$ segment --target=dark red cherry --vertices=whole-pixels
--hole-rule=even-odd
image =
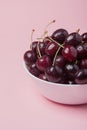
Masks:
[[[51,42],[49,38],[50,37],[45,37],[43,40],[44,43],[49,44],[47,43]]]
[[[54,56],[59,47],[58,44],[55,43],[55,42],[51,42],[47,44],[45,51],[46,54],[50,56]]]
[[[38,44],[41,55],[45,55],[45,49],[47,45],[47,43],[42,42],[38,42],[40,43]],[[38,49],[37,47],[37,51],[38,53]]]
[[[47,81],[47,79],[44,73],[42,74],[40,74],[39,77],[41,79]]]
[[[63,75],[63,68],[58,66],[59,65],[55,65],[55,68],[59,76],[62,77]]]
[[[57,55],[56,59],[55,60],[54,65],[58,65],[60,67],[64,67],[64,66],[66,62],[65,58],[61,55]]]
[[[24,55],[24,60],[25,64],[29,65],[36,62],[37,57],[35,53],[31,50],[27,51],[26,51]]]
[[[57,83],[64,84],[68,84],[68,77],[66,73],[64,73],[61,78],[61,80]]]
[[[78,70],[78,72],[76,74],[75,78],[75,82],[78,84],[87,84],[87,69],[82,69]]]
[[[87,32],[85,33],[84,33],[81,35],[82,39],[82,41],[87,42]]]
[[[87,43],[85,43],[83,44],[84,52],[86,54],[84,54],[87,58]]]
[[[65,71],[68,76],[69,79],[74,79],[76,73],[79,69],[78,65],[71,63],[69,63],[65,65]]]
[[[36,53],[37,49],[37,47],[38,41],[34,41],[33,43],[32,41],[31,47],[32,51]]]
[[[65,45],[71,45],[75,46],[81,43],[82,41],[82,39],[79,33],[75,32],[70,34],[69,34],[65,41]]]
[[[77,58],[80,59],[85,58],[87,55],[87,43],[82,43],[84,44],[81,44],[77,46],[76,45],[77,53]]]
[[[50,66],[52,67],[48,67],[45,72],[46,78],[47,76],[48,81],[53,82],[59,82],[61,79],[62,69],[61,68],[57,68],[57,70],[55,66]]]
[[[77,56],[77,52],[76,48],[70,45],[68,45],[64,47],[62,51],[62,54],[65,59],[71,62],[76,60]]]
[[[29,72],[33,75],[37,77],[40,75],[40,72],[37,68],[35,63],[31,63],[33,64],[28,65],[30,66],[26,65],[26,66]]]
[[[83,44],[79,44],[81,45],[76,46],[77,53],[77,57],[78,59],[82,59],[83,58],[85,54]]]
[[[87,57],[86,59],[82,59],[80,63],[80,67],[85,69],[86,68],[87,70]]]
[[[65,39],[68,35],[68,34],[67,30],[63,29],[59,29],[57,30],[52,34],[52,38],[56,41],[62,44],[64,43]]]
[[[39,70],[43,72],[45,71],[47,67],[51,66],[51,61],[49,57],[45,55],[41,57],[36,61],[36,65]]]

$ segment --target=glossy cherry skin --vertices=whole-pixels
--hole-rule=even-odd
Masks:
[[[55,42],[51,42],[47,44],[45,51],[46,54],[50,56],[54,56],[59,47],[58,44],[55,43]]]
[[[42,74],[40,74],[39,77],[41,79],[47,81],[47,79],[44,73]]]
[[[78,44],[80,45],[76,46],[77,52],[77,58],[80,59],[87,57],[87,43],[82,43],[84,44]]]
[[[45,72],[46,78],[47,76],[48,81],[53,82],[59,82],[61,80],[61,76],[63,73],[62,69],[57,67],[57,68],[54,66],[50,66],[52,67],[48,67]]]
[[[35,42],[32,42],[31,46],[30,46],[32,50],[32,51],[36,53],[37,51],[37,47],[38,41],[33,41]]]
[[[79,33],[74,32],[74,33],[69,34],[65,41],[65,45],[71,45],[75,46],[81,43],[82,41],[82,39]]]
[[[44,43],[49,44],[47,43],[51,42],[49,38],[50,37],[45,37],[43,40]]]
[[[26,65],[26,66],[29,72],[33,75],[37,77],[39,76],[41,72],[38,70],[35,63],[31,63],[33,64],[28,65],[30,66]]]
[[[65,39],[68,35],[68,34],[67,30],[63,29],[59,29],[57,30],[52,34],[52,38],[56,41],[62,44],[64,43]]]
[[[87,84],[87,69],[82,69],[78,70],[78,71],[75,76],[75,82],[78,84]]]
[[[87,43],[84,43],[83,45],[84,51],[85,55],[84,53],[85,57],[87,57]]]
[[[42,42],[34,41],[36,42],[32,42],[31,47],[32,51],[36,53],[37,55],[38,51],[38,47],[36,46],[39,46],[39,48],[41,55],[44,55],[45,54],[45,50],[47,43],[46,42]]]
[[[55,60],[54,65],[58,65],[60,67],[64,67],[66,62],[65,58],[61,55],[57,55],[56,59]]]
[[[63,56],[66,60],[71,62],[76,60],[77,56],[77,52],[76,48],[70,45],[68,45],[64,47],[62,51],[62,54]]]
[[[82,59],[83,58],[85,54],[83,44],[79,44],[81,45],[76,46],[77,53],[77,57],[78,59]]]
[[[38,45],[41,55],[45,55],[45,49],[47,45],[47,43],[41,42],[40,41]],[[38,49],[37,47],[37,51],[38,53]]]
[[[47,67],[51,66],[51,61],[49,57],[50,56],[45,55],[41,57],[36,61],[36,65],[39,70],[43,72],[45,71]]]
[[[80,68],[82,68],[87,69],[87,57],[86,59],[82,59],[80,63]]]
[[[81,35],[82,39],[82,41],[87,42],[87,32],[85,33],[84,33]]]
[[[65,71],[69,79],[74,79],[76,73],[79,69],[78,65],[71,63],[67,63],[65,66]]]
[[[29,51],[26,51],[23,58],[24,58],[24,60],[25,64],[29,65],[36,62],[37,57],[35,53],[31,50],[27,50]]]

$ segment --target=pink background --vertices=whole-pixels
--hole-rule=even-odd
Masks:
[[[38,90],[36,90],[35,85],[28,76],[23,68],[22,64],[23,58],[23,53],[29,48],[31,31],[34,27],[36,30],[34,38],[41,35],[43,31],[46,24],[51,20],[56,19],[56,23],[49,28],[49,32],[51,32],[58,28],[64,28],[69,30],[69,32],[74,31],[79,28],[81,29],[81,33],[87,31],[87,0],[32,0],[0,0],[0,130],[87,130],[87,105],[77,106],[69,106],[57,104],[48,101],[41,96]]]

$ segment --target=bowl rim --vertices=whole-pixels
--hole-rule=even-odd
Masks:
[[[37,77],[32,74],[27,70],[25,62],[23,60],[23,67],[27,73],[29,75],[35,79],[39,80],[41,82],[46,83],[52,85],[63,87],[76,87],[87,86],[87,84],[64,84],[51,82],[43,80]]]

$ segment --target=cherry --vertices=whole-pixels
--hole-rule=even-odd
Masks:
[[[82,39],[82,41],[87,42],[87,32],[85,33],[84,33],[81,35]]]
[[[87,43],[84,43],[83,46],[85,55],[87,58]]]
[[[36,54],[31,50],[29,50],[25,52],[24,57],[25,64],[29,65],[35,62],[36,62],[37,57]]]
[[[44,72],[45,71],[47,67],[51,66],[51,61],[49,57],[45,55],[43,56],[38,59],[37,58],[36,64],[37,68],[41,71]]]
[[[87,70],[87,57],[86,59],[82,59],[80,63],[80,67],[82,68],[86,68]]]
[[[78,44],[80,45],[76,46],[77,52],[77,57],[78,59],[82,59],[83,58],[85,54],[83,45],[82,44]]]
[[[66,62],[65,58],[61,55],[57,55],[56,59],[55,60],[54,65],[58,65],[60,67],[64,67],[64,66]]]
[[[87,82],[87,69],[82,69],[78,70],[78,71],[75,76],[75,82],[78,84],[86,84]]]
[[[35,76],[38,77],[40,74],[40,72],[37,68],[35,63],[31,63],[33,64],[28,65],[30,66],[26,65],[26,66],[29,72]]]
[[[57,30],[52,34],[52,38],[56,41],[62,44],[64,43],[65,39],[68,35],[68,34],[67,30],[63,29],[59,29]]]
[[[49,37],[45,37],[43,40],[44,43],[48,44],[50,41]]]
[[[63,71],[62,67],[60,67],[57,65],[55,65],[55,68],[59,76],[62,77],[63,75]]]
[[[41,54],[41,55],[45,55],[45,49],[47,45],[47,43],[41,42],[38,43],[39,50]],[[37,51],[38,53],[38,49],[37,47]]]
[[[69,78],[70,79],[74,79],[75,75],[75,74],[79,69],[78,65],[71,63],[67,63],[65,66],[65,71],[67,74]]]
[[[65,41],[65,45],[71,45],[75,46],[81,43],[82,41],[82,39],[79,33],[75,32],[74,32],[70,34],[69,34]]]
[[[76,60],[77,56],[77,52],[76,48],[70,45],[68,45],[64,47],[62,51],[62,54],[65,59],[71,62]]]
[[[45,72],[46,78],[47,76],[48,81],[53,82],[59,82],[61,79],[62,69],[60,68],[56,68],[55,66],[51,66],[47,68]]]
[[[63,29],[59,29],[53,32],[53,33],[50,37],[48,34],[47,28],[50,27],[48,26],[56,21],[54,20],[50,22],[46,27],[43,33],[39,39],[38,37],[36,41],[33,41],[33,34],[35,30],[33,28],[31,35],[31,43],[30,50],[26,51],[23,56],[26,67],[29,72],[33,75],[41,79],[46,81],[58,83],[63,84],[87,84],[87,32],[82,34],[81,36],[79,33],[79,29],[75,32],[68,34],[67,30]]]
[[[32,51],[36,53],[37,53],[37,47],[38,41],[34,41],[33,43],[32,41],[31,47]]]
[[[40,74],[39,77],[41,79],[47,81],[47,79],[44,73],[42,74]]]
[[[55,42],[51,42],[47,44],[45,51],[46,54],[50,56],[54,56],[59,47],[58,44],[55,43]]]
[[[68,84],[68,75],[67,77],[66,73],[64,73],[61,78],[61,80],[57,83],[64,84]]]
[[[77,51],[78,55],[77,53],[77,58],[80,59],[85,58],[87,55],[87,43],[82,43],[84,44],[81,44],[77,46],[76,47]]]

